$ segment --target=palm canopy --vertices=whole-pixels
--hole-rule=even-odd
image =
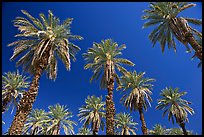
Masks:
[[[138,123],[133,121],[133,119],[131,115],[126,113],[118,113],[120,114],[116,114],[115,123],[116,129],[118,129],[119,134],[122,135],[130,135],[130,133],[134,135],[136,135],[135,129],[136,130],[138,129],[134,126],[138,125]]]
[[[73,125],[77,125],[77,123],[69,119],[72,117],[73,117],[72,112],[70,112],[66,106],[58,104],[54,105],[56,106],[51,106],[47,107],[49,108],[48,116],[49,116],[51,120],[50,119],[50,124],[47,128],[47,132],[51,134],[55,130],[60,130],[61,126],[63,128],[64,132],[66,135],[70,135],[74,134],[74,129]],[[56,129],[56,127],[58,128],[60,129]]]
[[[179,17],[178,14],[184,10],[189,8],[195,6],[196,4],[184,2],[151,2],[149,8],[149,9],[142,11],[146,13],[142,16],[142,19],[148,20],[148,21],[144,23],[143,28],[146,28],[152,26],[156,26],[156,28],[149,34],[149,38],[152,42],[153,44],[153,48],[157,41],[158,43],[159,41],[162,51],[163,52],[164,52],[165,46],[168,45],[168,49],[173,48],[176,53],[176,48],[175,37],[186,46],[188,52],[190,52],[190,47],[189,49],[188,44],[181,29],[181,25],[177,22],[182,21],[186,23],[185,26],[186,24],[187,29],[195,35],[199,34],[202,35],[199,31],[189,26],[188,23],[190,23],[196,25],[202,25],[202,20],[197,19],[193,18],[183,17]]]
[[[83,127],[81,129],[80,127],[78,134],[76,135],[92,135],[91,130],[89,128]]]
[[[123,90],[124,94],[121,99],[121,102],[124,102],[124,104],[126,108],[130,107],[131,112],[133,109],[134,111],[138,109],[139,102],[140,103],[141,103],[145,110],[147,110],[147,101],[151,107],[150,101],[152,101],[152,99],[150,96],[150,94],[152,94],[151,90],[153,85],[150,83],[155,81],[155,79],[149,78],[145,78],[144,76],[145,72],[140,72],[138,73],[135,71],[131,72],[128,72],[121,76],[121,85],[118,86],[117,90]],[[127,92],[128,91],[130,92]]]
[[[15,28],[16,26],[21,33],[14,36],[17,37],[21,37],[21,39],[11,43],[7,46],[11,46],[15,45],[13,56],[9,59],[13,60],[20,55],[23,55],[16,63],[17,66],[22,65],[24,70],[34,74],[36,68],[35,67],[39,62],[43,60],[43,54],[48,54],[48,60],[46,61],[46,65],[45,69],[47,70],[47,74],[50,79],[56,79],[57,71],[57,56],[63,62],[67,70],[70,70],[70,58],[75,59],[75,54],[81,49],[77,46],[72,43],[67,39],[77,39],[81,41],[82,37],[77,35],[72,35],[70,31],[70,26],[72,22],[73,18],[67,18],[61,25],[59,18],[54,16],[50,10],[47,18],[43,13],[39,13],[40,19],[32,17],[27,11],[21,10],[24,15],[29,19],[22,17],[18,17],[13,21]]]
[[[33,110],[32,110],[27,120],[25,126],[24,124],[23,134],[30,134],[36,135],[43,134],[45,127],[50,120],[46,112],[44,111],[46,110],[39,109],[35,109]],[[30,130],[30,133],[29,132]]]
[[[152,135],[166,135],[166,130],[163,126],[162,128],[162,125],[158,124],[156,124],[154,125],[152,130],[149,130],[149,134]]]
[[[169,122],[171,119],[173,124],[174,124],[174,115],[176,119],[176,122],[179,123],[180,121],[181,120],[185,122],[186,120],[188,123],[187,112],[191,114],[191,115],[194,114],[194,110],[190,107],[187,105],[192,103],[190,102],[185,100],[180,97],[188,93],[186,92],[179,92],[179,88],[177,88],[173,89],[172,87],[167,88],[163,89],[161,94],[162,98],[158,100],[158,104],[155,109],[164,110],[163,116],[165,116],[167,112],[168,114],[168,118]]]
[[[102,96],[98,97],[97,97],[93,95],[92,97],[88,96],[86,100],[85,101],[86,105],[82,105],[82,106],[83,107],[79,108],[79,112],[78,116],[80,117],[79,121],[81,122],[84,121],[83,126],[86,127],[91,124],[92,130],[96,128],[97,130],[101,128],[103,132],[104,128],[104,121],[101,119],[105,117],[105,102],[102,101]]]
[[[118,44],[111,39],[105,39],[107,40],[102,40],[101,43],[97,43],[95,42],[93,43],[93,47],[88,49],[87,51],[88,52],[83,54],[84,59],[88,62],[87,63],[84,68],[93,70],[94,73],[90,80],[91,83],[93,79],[98,80],[99,76],[102,75],[100,86],[103,90],[104,89],[107,87],[107,82],[105,81],[109,81],[109,75],[107,75],[105,70],[107,61],[111,61],[112,62],[110,68],[111,66],[111,71],[113,72],[116,79],[116,82],[119,83],[119,77],[117,73],[115,73],[115,68],[120,72],[124,72],[127,70],[122,66],[123,64],[127,65],[134,66],[134,63],[126,59],[118,57],[123,54],[122,53],[121,51],[127,47],[124,44],[120,46],[118,46]]]
[[[3,74],[5,75],[2,75],[2,101],[3,108],[5,104],[7,108],[12,104],[14,105],[12,111],[16,105],[17,108],[18,104],[18,101],[22,98],[23,94],[28,87],[30,82],[28,81],[29,77],[21,75],[18,70],[15,72],[8,72]]]

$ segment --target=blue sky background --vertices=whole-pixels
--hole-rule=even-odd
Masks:
[[[136,64],[134,67],[125,67],[129,70],[135,70],[139,72],[144,71],[146,72],[145,76],[156,79],[154,83],[152,98],[153,98],[152,106],[144,114],[148,130],[155,124],[159,123],[166,126],[167,128],[174,127],[180,127],[176,124],[172,125],[172,123],[168,121],[167,117],[162,118],[162,111],[156,110],[157,101],[160,97],[159,94],[166,86],[179,87],[181,91],[186,91],[189,93],[182,98],[192,102],[191,106],[195,112],[194,116],[188,115],[190,123],[185,124],[187,129],[201,134],[202,130],[202,69],[197,67],[198,59],[191,60],[192,54],[187,54],[185,51],[185,47],[181,44],[177,44],[177,53],[174,53],[172,48],[171,50],[166,49],[163,55],[158,42],[154,48],[148,38],[148,34],[153,30],[153,27],[145,29],[141,29],[145,20],[141,20],[142,11],[148,7],[149,3],[145,2],[60,2],[4,2],[2,5],[2,73],[16,70],[15,64],[16,60],[11,62],[9,60],[13,52],[13,47],[7,47],[8,44],[16,40],[14,37],[18,32],[11,21],[15,19],[15,17],[20,16],[26,17],[21,12],[22,9],[27,10],[33,17],[39,17],[38,13],[44,13],[47,17],[48,10],[52,10],[55,16],[59,17],[61,21],[65,20],[67,18],[74,18],[71,30],[72,34],[82,35],[85,39],[81,41],[71,41],[81,48],[81,50],[76,56],[76,62],[72,62],[71,67],[71,71],[68,72],[62,62],[58,60],[58,74],[55,82],[47,79],[45,74],[41,76],[38,96],[33,108],[45,109],[48,112],[48,106],[58,103],[65,105],[73,112],[73,120],[78,122],[78,126],[75,126],[75,132],[77,133],[82,124],[77,120],[78,108],[84,104],[85,98],[89,95],[103,96],[103,100],[105,101],[106,90],[99,90],[99,82],[90,83],[89,80],[92,75],[92,71],[83,69],[85,62],[82,56],[82,53],[86,52],[89,47],[92,47],[93,42],[99,42],[103,39],[111,38],[119,44],[126,44],[127,48],[123,52],[122,57],[129,59]],[[186,17],[202,19],[202,3],[195,2],[197,6],[184,11],[179,15]],[[114,90],[114,98],[116,113],[123,112],[131,112],[125,109],[119,102],[121,95],[119,91]],[[2,115],[2,119],[7,123],[2,126],[2,131],[6,132],[12,122],[14,114],[10,114],[11,110]],[[138,124],[139,122],[137,134],[142,134],[141,129],[141,125],[138,112],[132,112],[131,115]],[[202,27],[192,26],[201,31]],[[104,132],[99,132],[99,134],[105,134],[105,130]],[[21,67],[17,68],[21,70]]]

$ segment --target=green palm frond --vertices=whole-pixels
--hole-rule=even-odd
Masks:
[[[124,75],[120,77],[121,85],[118,86],[117,90],[123,90],[124,94],[122,98],[121,97],[121,102],[123,102],[125,107],[128,108],[130,108],[130,111],[134,110],[134,111],[138,109],[138,104],[142,102],[142,105],[146,111],[147,107],[147,104],[151,105],[150,103],[152,100],[150,96],[152,94],[151,90],[153,85],[151,83],[155,81],[155,79],[149,78],[145,78],[144,76],[145,72],[142,72],[138,73],[135,71],[131,72],[124,73]]]
[[[120,135],[124,135],[124,134],[129,135],[130,135],[131,132],[133,135],[136,135],[135,129],[136,130],[138,129],[134,126],[138,125],[138,123],[133,121],[133,119],[131,115],[127,113],[118,113],[117,115],[116,113],[115,124],[116,129],[120,134]],[[123,134],[123,132],[124,131],[125,131],[127,132]]]
[[[163,89],[161,94],[160,94],[162,97],[163,98],[158,100],[158,106],[157,104],[156,109],[162,110],[166,109],[165,110],[163,114],[164,117],[167,112],[168,114],[168,118],[169,122],[171,119],[172,123],[174,123],[174,119],[175,117],[177,124],[179,121],[177,120],[186,121],[187,123],[188,119],[187,116],[187,112],[192,115],[194,114],[194,110],[190,107],[189,108],[188,104],[192,104],[191,103],[183,99],[181,99],[181,95],[182,96],[188,93],[186,92],[179,92],[179,89],[177,88],[173,89],[172,87],[167,88]]]
[[[76,60],[75,55],[81,49],[76,45],[75,45],[68,40],[73,39],[82,40],[83,38],[78,35],[72,35],[70,29],[73,18],[67,18],[64,22],[60,24],[60,19],[53,14],[49,9],[47,18],[43,13],[39,13],[39,19],[34,17],[24,10],[21,10],[22,12],[28,19],[21,17],[17,17],[13,22],[15,27],[17,27],[20,33],[14,36],[22,38],[7,45],[10,46],[15,46],[13,56],[9,59],[13,60],[21,55],[21,58],[17,61],[16,65],[18,66],[22,65],[24,70],[29,72],[34,75],[36,66],[42,57],[45,53],[48,48],[49,50],[49,54],[47,58],[47,63],[44,68],[47,72],[48,78],[55,80],[57,76],[57,56],[65,65],[67,70],[70,70],[71,66],[71,62],[70,59]]]
[[[2,106],[5,110],[7,107],[7,110],[12,103],[13,107],[12,112],[13,112],[14,107],[18,107],[18,104],[20,100],[23,96],[23,94],[28,87],[29,87],[30,81],[27,80],[30,78],[19,73],[18,69],[16,72],[9,72],[3,74],[5,75],[2,75]]]
[[[112,66],[114,72],[113,73],[115,72],[115,67],[117,71],[121,72],[123,68],[122,65],[126,64],[124,65],[135,66],[133,65],[135,64],[128,60],[123,58],[119,58],[120,55],[122,55],[121,51],[127,47],[124,44],[120,46],[118,46],[118,44],[111,39],[105,39],[107,40],[102,40],[101,43],[93,43],[93,47],[88,49],[87,52],[88,53],[83,53],[84,60],[88,62],[87,63],[84,67],[84,69],[91,69],[94,73],[90,80],[90,82],[95,79],[96,81],[101,75],[101,81],[100,88],[105,89],[106,87],[106,81],[107,79],[104,71],[105,71],[107,61],[108,61],[112,62],[111,66]],[[117,82],[119,82],[118,80]]]
[[[73,135],[74,133],[74,129],[73,125],[77,125],[78,124],[74,121],[70,120],[73,116],[71,110],[70,112],[66,105],[63,105],[57,104],[53,106],[52,106],[47,107],[49,108],[48,116],[49,116],[51,120],[50,119],[50,124],[47,128],[47,132],[49,133],[54,130],[55,126],[59,124],[63,129],[66,135]]]
[[[80,117],[79,120],[80,122],[84,121],[83,126],[87,128],[88,126],[93,125],[92,130],[96,129],[100,129],[101,128],[103,132],[104,127],[103,118],[105,118],[105,111],[104,113],[105,107],[105,102],[102,101],[102,96],[98,97],[97,97],[93,95],[94,96],[88,96],[86,100],[85,101],[86,105],[81,105],[83,106],[79,108],[79,112],[78,116]],[[96,126],[93,126],[94,125]]]

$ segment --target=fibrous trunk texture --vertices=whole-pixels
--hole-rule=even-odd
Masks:
[[[51,46],[48,46],[48,47],[45,51],[40,59],[35,64],[35,73],[32,81],[28,92],[24,92],[23,97],[20,101],[20,103],[17,109],[16,114],[13,121],[12,122],[11,126],[9,129],[8,134],[11,135],[21,135],[22,131],[23,128],[25,123],[28,116],[32,110],[33,103],[34,103],[38,94],[39,82],[41,76],[43,72],[46,67],[48,62],[49,52],[51,48]]]
[[[187,130],[185,128],[185,124],[186,123],[182,122],[179,124],[182,129],[184,135],[188,135]]]
[[[115,110],[115,106],[113,101],[113,97],[114,83],[114,75],[113,66],[111,61],[107,61],[106,67],[106,71],[107,85],[108,95],[106,97],[106,134],[109,135],[114,135],[114,122]]]
[[[147,129],[144,117],[142,106],[142,103],[141,105],[140,103],[139,108],[140,119],[142,123],[142,127],[141,127],[143,134],[143,135],[147,135]]]

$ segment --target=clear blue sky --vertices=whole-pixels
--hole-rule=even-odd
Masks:
[[[81,50],[76,56],[76,62],[72,62],[71,67],[71,71],[68,72],[62,62],[58,61],[58,75],[55,82],[47,79],[45,73],[40,80],[39,94],[33,108],[41,108],[48,111],[48,106],[58,103],[65,105],[72,111],[74,116],[72,119],[78,122],[78,126],[75,126],[75,132],[78,133],[78,127],[81,127],[77,116],[79,107],[84,104],[85,98],[89,95],[103,96],[103,100],[105,101],[106,90],[100,90],[98,82],[89,83],[89,80],[92,75],[91,71],[83,69],[85,62],[81,55],[90,47],[92,47],[93,42],[99,42],[103,39],[111,38],[119,44],[126,44],[127,48],[123,52],[123,57],[128,59],[137,64],[133,67],[127,67],[128,70],[135,70],[139,72],[143,71],[147,72],[144,76],[157,79],[154,84],[152,97],[153,99],[152,106],[144,114],[148,129],[152,128],[154,124],[159,123],[166,126],[167,128],[174,127],[179,127],[177,124],[173,125],[168,121],[167,117],[162,118],[163,111],[155,110],[160,93],[166,86],[179,87],[181,91],[186,91],[189,93],[182,98],[192,102],[191,106],[195,112],[194,116],[188,115],[190,123],[185,124],[187,129],[201,134],[202,128],[202,70],[196,66],[199,62],[197,59],[191,60],[192,54],[185,53],[185,47],[181,44],[177,44],[177,53],[175,53],[171,50],[166,49],[163,55],[158,42],[154,48],[148,38],[148,34],[154,29],[152,28],[142,29],[142,26],[145,21],[141,19],[142,11],[148,7],[149,3],[145,2],[61,2],[4,2],[2,5],[2,72],[15,71],[16,69],[15,64],[16,60],[10,63],[9,59],[12,55],[13,51],[13,47],[7,47],[8,44],[18,39],[13,37],[18,32],[11,22],[13,20],[18,16],[24,16],[21,12],[22,9],[26,10],[35,17],[39,17],[38,14],[43,13],[47,16],[48,10],[52,10],[55,16],[59,17],[62,21],[69,17],[74,18],[71,30],[72,34],[82,35],[85,39],[81,41],[71,41],[81,48]],[[184,11],[179,15],[201,19],[202,17],[202,3],[196,2],[197,6]],[[119,102],[121,96],[120,92],[114,90],[114,99],[116,112],[131,112],[125,109]],[[10,110],[3,115],[3,120],[7,123],[1,127],[4,133],[7,130],[13,119],[13,115],[10,114],[11,110]],[[139,123],[137,134],[142,134],[141,129],[141,124],[138,112],[132,112],[131,114],[135,121]],[[202,29],[201,27],[193,26],[200,30]],[[105,132],[100,132],[101,134],[105,134]],[[21,70],[21,67],[17,68]]]

